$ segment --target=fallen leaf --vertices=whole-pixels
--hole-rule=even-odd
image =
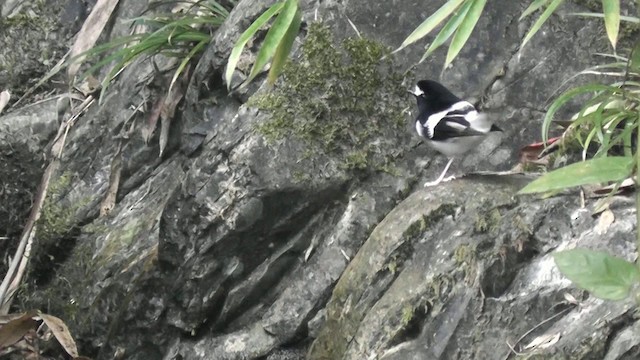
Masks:
[[[34,310],[23,314],[20,316],[11,320],[0,328],[0,349],[10,346],[21,340],[30,330],[37,328],[38,322],[32,318],[37,314]]]
[[[615,221],[615,217],[613,213],[610,209],[605,209],[601,214],[598,220],[598,222],[595,228],[595,232],[600,235],[606,233],[611,224]]]
[[[163,96],[155,102],[147,118],[147,120],[141,128],[141,134],[144,141],[148,146],[157,125],[157,123],[160,116],[165,99],[165,96]]]
[[[98,0],[91,12],[84,22],[82,27],[77,36],[71,50],[71,58],[73,58],[93,47],[102,32],[112,13],[120,0]],[[68,69],[68,74],[70,81],[74,78],[82,63],[83,59],[81,58],[71,63]]]
[[[54,316],[38,312],[38,316],[40,316],[48,327],[49,327],[60,344],[65,350],[69,355],[75,358],[79,356],[76,344],[68,329],[67,325],[60,319]]]
[[[117,193],[119,188],[119,184],[121,176],[122,162],[122,153],[121,155],[122,142],[120,142],[111,162],[109,185],[105,198],[102,200],[100,208],[100,216],[103,217],[108,215],[112,211],[115,206],[117,198]]]
[[[160,116],[161,120],[161,130],[159,142],[159,156],[162,156],[168,142],[169,132],[171,122],[175,114],[175,110],[182,99],[184,95],[182,81],[179,81],[171,90],[164,102],[161,108]],[[183,73],[183,79],[188,77],[188,72]]]
[[[6,106],[10,100],[10,95],[9,91],[5,90],[1,92],[0,93],[0,115]]]
[[[635,182],[633,178],[624,179],[618,188],[616,194],[631,190],[635,187]],[[616,188],[616,183],[594,189],[593,193],[597,195],[607,195]]]
[[[544,142],[538,142],[530,144],[525,146],[520,149],[520,164],[525,167],[532,164],[545,165],[548,163],[548,159],[545,158],[546,156],[559,148],[560,141],[561,137],[555,137],[548,140],[546,147]]]
[[[566,301],[571,304],[575,305],[579,305],[579,303],[578,301],[572,294],[568,293],[564,293],[563,296]]]
[[[542,335],[536,338],[530,343],[524,347],[524,350],[531,350],[544,349],[548,348],[552,346],[559,341],[560,337],[560,333],[553,335]]]

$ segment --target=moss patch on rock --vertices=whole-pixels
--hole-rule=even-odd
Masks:
[[[330,28],[321,24],[315,23],[310,25],[307,37],[302,47],[301,58],[296,61],[290,61],[285,65],[282,76],[273,89],[255,95],[249,101],[249,105],[271,113],[271,119],[256,128],[271,144],[288,137],[303,141],[307,149],[304,153],[308,156],[318,153],[324,153],[338,159],[343,168],[351,170],[362,170],[369,169],[387,171],[391,160],[398,155],[398,135],[404,131],[405,117],[402,110],[406,102],[405,93],[401,84],[403,76],[394,70],[390,58],[384,58],[390,53],[387,47],[375,41],[363,38],[348,38],[336,47]]]
[[[34,1],[24,1],[19,12],[6,18],[0,18],[0,45],[4,49],[0,54],[0,83],[6,89],[10,89],[12,93],[12,98],[16,99],[25,93],[27,89],[34,85],[62,58],[67,51],[67,37],[71,37],[75,31],[75,21],[69,21],[65,13],[65,2],[56,2],[40,0]],[[42,92],[46,92],[52,85],[45,83]]]

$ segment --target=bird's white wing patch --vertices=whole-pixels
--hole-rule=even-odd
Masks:
[[[450,112],[455,111],[462,110],[466,108],[469,108],[475,111],[475,109],[472,104],[466,101],[460,101],[454,104],[448,109],[444,111]]]
[[[447,112],[447,110],[436,113],[435,113],[428,117],[428,118],[424,126],[427,130],[427,134],[428,138],[433,138],[434,134],[435,128],[442,119],[446,116]]]
[[[466,121],[472,122],[467,117],[469,116],[473,118],[477,117],[477,112],[471,103],[464,101],[460,101],[455,103],[450,107],[440,112],[432,114],[427,120],[425,126],[427,129],[427,134],[429,138],[433,138],[436,126],[447,117],[463,117]],[[451,121],[446,124],[452,128],[460,130],[461,132],[468,128],[466,125]],[[450,114],[456,112],[463,112],[459,114]],[[465,108],[469,110],[468,112],[464,112]]]

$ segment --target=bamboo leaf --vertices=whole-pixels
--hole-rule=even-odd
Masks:
[[[273,56],[294,19],[298,8],[298,0],[286,0],[286,1],[280,13],[269,30],[261,47],[256,57],[254,64],[248,77],[243,84],[243,87],[249,83],[258,75]]]
[[[546,145],[548,138],[548,134],[553,117],[558,110],[567,102],[576,96],[586,93],[592,92],[603,91],[612,91],[612,88],[610,86],[598,84],[593,84],[576,87],[564,93],[560,96],[552,103],[547,112],[543,121],[542,130],[542,135],[543,141]]]
[[[465,15],[464,19],[458,28],[450,44],[445,63],[445,68],[453,61],[469,38],[486,4],[487,0],[473,0],[473,3],[467,14]]]
[[[234,45],[228,60],[226,69],[225,78],[227,84],[227,88],[230,90],[233,73],[236,67],[243,49],[248,41],[252,38],[259,29],[277,13],[281,10],[284,5],[284,2],[280,2],[273,5],[268,9],[245,30]]]
[[[600,13],[590,13],[580,12],[578,13],[570,13],[566,15],[569,16],[574,16],[589,17],[593,17],[604,18],[604,14]],[[640,23],[640,18],[636,17],[628,16],[624,16],[620,15],[619,18],[622,21],[638,24]]]
[[[182,60],[175,72],[170,83],[168,93],[170,94],[175,83],[184,70],[190,60],[203,49],[208,43],[208,41],[202,40],[198,44],[194,46],[191,50]]]
[[[553,0],[533,25],[529,31],[526,35],[521,46],[522,47],[533,37],[546,21],[550,16],[564,0]]]
[[[434,51],[448,40],[451,36],[458,28],[464,19],[470,8],[473,3],[473,0],[467,0],[453,16],[449,20],[440,31],[425,53],[422,57],[419,62],[423,61]]]
[[[619,31],[620,19],[620,5],[619,0],[602,0],[604,18],[605,22],[605,26],[608,37],[614,49],[616,48],[617,40]]]
[[[632,286],[640,281],[640,273],[634,264],[621,258],[612,256],[604,252],[578,248],[554,253],[553,256],[556,264],[561,273],[579,287],[590,292],[594,296],[602,299],[611,300],[623,300],[628,296]]]
[[[280,74],[285,63],[288,58],[290,52],[296,37],[299,31],[302,20],[302,15],[299,9],[298,9],[295,16],[277,49],[274,55],[270,70],[268,76],[268,83],[272,85]]]
[[[517,193],[520,194],[527,194],[545,192],[556,190],[560,190],[575,186],[621,180],[630,176],[634,160],[632,157],[600,157],[569,165],[550,172],[533,181]]]
[[[449,0],[417,27],[403,42],[399,48],[393,51],[394,54],[409,45],[421,39],[428,34],[448,17],[462,4],[464,0]]]
[[[521,15],[519,19],[520,21],[526,17],[539,9],[543,6],[549,3],[550,0],[534,0],[529,6]]]

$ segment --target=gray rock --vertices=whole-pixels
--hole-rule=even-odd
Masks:
[[[304,84],[284,81],[270,90],[259,79],[252,85],[228,94],[220,77],[235,39],[272,1],[240,0],[199,61],[171,128],[168,147],[161,158],[155,140],[148,145],[136,134],[126,139],[122,135],[131,124],[138,130],[146,119],[132,112],[146,97],[146,80],[154,70],[147,61],[130,64],[99,107],[92,108],[70,132],[59,170],[54,176],[56,204],[70,214],[67,232],[58,235],[60,258],[30,274],[25,306],[42,309],[66,321],[84,353],[97,359],[272,359],[355,359],[507,359],[515,350],[528,356],[621,359],[630,358],[637,349],[631,303],[600,302],[579,291],[561,277],[550,258],[553,251],[577,245],[608,250],[631,259],[633,252],[633,205],[615,197],[616,220],[604,234],[594,234],[594,221],[572,192],[546,200],[513,196],[531,178],[512,176],[470,176],[426,190],[420,184],[438,174],[446,159],[429,151],[413,134],[413,100],[400,94],[419,78],[438,78],[462,96],[475,100],[496,115],[504,134],[488,139],[477,151],[457,161],[450,173],[508,169],[517,162],[519,148],[536,140],[547,99],[579,80],[566,81],[593,62],[588,51],[607,49],[598,23],[552,16],[542,33],[523,49],[518,47],[529,25],[517,21],[525,5],[511,1],[488,1],[486,12],[460,58],[442,73],[443,50],[428,61],[413,67],[423,53],[419,43],[393,56],[393,69],[377,64],[360,75],[337,79],[339,71],[321,80],[334,87],[304,90]],[[341,43],[341,39],[355,35],[347,17],[363,35],[394,47],[439,5],[412,1],[366,2],[302,2],[306,23],[317,17],[330,25],[336,41],[319,46],[318,57],[360,48],[377,49],[371,42]],[[122,151],[122,177],[115,207],[108,216],[99,217],[99,206],[108,188],[111,162],[120,147]],[[296,122],[277,128],[282,113],[258,102],[281,88],[300,91],[286,93]],[[551,335],[556,344],[532,353],[524,347],[540,335]],[[291,68],[287,76],[312,82],[317,68]],[[118,17],[139,15],[143,2],[120,3]],[[53,120],[47,118],[34,134],[38,147],[50,136]],[[334,69],[368,62],[366,57],[340,55]],[[321,102],[335,94],[361,93],[356,102],[343,96],[339,105]],[[368,96],[362,82],[378,76],[382,79]],[[312,109],[290,100],[310,94]],[[34,251],[33,264],[42,264],[48,253]],[[126,27],[117,19],[111,35],[126,33]],[[564,294],[569,292],[581,305],[567,303]],[[248,70],[240,68],[234,76],[240,82]],[[322,123],[333,115],[340,125]],[[293,59],[302,62],[300,43]],[[309,122],[306,111],[322,115]],[[582,9],[577,5],[566,4],[569,11]],[[320,131],[325,124],[334,138]],[[36,124],[32,116],[23,124]]]

